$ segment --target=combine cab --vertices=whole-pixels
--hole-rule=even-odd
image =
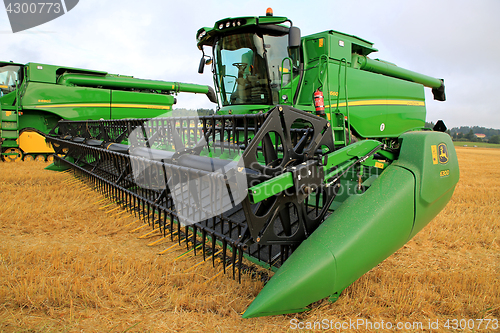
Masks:
[[[204,52],[198,72],[211,63],[219,106],[217,115],[209,116],[97,121],[60,121],[48,139],[65,156],[57,161],[70,165],[84,178],[121,205],[138,213],[143,220],[173,240],[184,242],[189,250],[222,261],[224,271],[229,270],[235,279],[252,262],[276,272],[244,314],[244,318],[306,311],[309,304],[326,297],[335,300],[347,286],[400,248],[440,212],[450,199],[459,178],[458,164],[453,145],[441,121],[435,130],[424,129],[425,115],[424,86],[432,88],[436,100],[445,100],[443,81],[400,68],[393,64],[367,57],[375,50],[370,42],[344,33],[328,31],[304,37],[288,18],[270,16],[229,18],[216,22],[213,28],[202,28],[197,32],[198,47]]]
[[[209,86],[171,82],[136,79],[132,77],[109,74],[104,72],[33,63],[24,65],[10,62],[0,62],[0,146],[3,160],[8,162],[34,159],[42,161],[53,159],[54,150],[46,144],[44,135],[54,128],[59,120],[115,119],[159,116],[170,111],[175,102],[174,93],[183,92],[204,93],[216,103],[214,92]]]

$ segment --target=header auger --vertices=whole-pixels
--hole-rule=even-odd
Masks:
[[[61,121],[48,137],[58,153],[57,162],[71,166],[96,187],[125,207],[136,212],[154,228],[192,249],[222,261],[224,270],[231,268],[234,277],[245,269],[247,260],[276,272],[244,314],[244,318],[306,311],[309,304],[326,297],[337,298],[346,287],[401,247],[441,211],[451,197],[459,177],[458,164],[452,142],[447,134],[424,128],[425,116],[424,86],[432,88],[436,100],[445,100],[443,81],[403,69],[389,63],[367,57],[374,49],[370,42],[332,30],[300,38],[300,31],[285,17],[264,16],[222,19],[211,28],[202,28],[197,32],[198,46],[204,53],[198,71],[211,62],[219,105],[218,113],[212,116],[92,121]],[[205,55],[204,47],[212,47],[212,56]]]

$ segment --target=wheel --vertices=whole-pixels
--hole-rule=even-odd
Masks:
[[[241,67],[245,68],[249,65],[246,63],[233,63],[232,65],[237,67]]]
[[[52,154],[50,155],[48,155],[47,158],[47,162],[48,162],[52,163],[54,160],[54,155]]]
[[[45,162],[45,156],[41,155],[37,155],[35,158],[35,161],[38,162]]]
[[[8,148],[4,150],[4,153],[7,154],[11,154],[13,155],[2,155],[3,160],[6,162],[18,162],[22,160],[23,155],[22,151],[18,148]]]
[[[33,155],[25,155],[23,161],[30,162],[28,161],[33,161],[34,159]]]

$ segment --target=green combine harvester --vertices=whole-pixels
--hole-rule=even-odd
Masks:
[[[9,162],[35,159],[39,161],[52,160],[54,151],[45,141],[44,135],[54,128],[60,119],[77,120],[102,119],[115,119],[159,116],[172,110],[172,105],[176,102],[174,95],[179,92],[206,93],[212,102],[217,103],[213,88],[202,85],[137,79],[130,76],[113,75],[106,72],[56,66],[36,63],[20,64],[9,62],[0,62],[0,146],[3,160]]]
[[[198,47],[203,53],[199,68],[201,74],[206,64],[211,65],[219,104],[217,114],[212,116],[92,121],[60,121],[48,137],[58,153],[56,164],[71,166],[79,177],[88,181],[99,191],[136,214],[154,230],[186,247],[186,252],[203,254],[203,260],[220,261],[224,272],[232,271],[233,278],[241,278],[241,272],[251,271],[254,263],[276,272],[244,314],[243,318],[300,312],[308,309],[308,305],[326,297],[336,300],[345,288],[400,248],[435,217],[449,201],[459,178],[459,168],[453,144],[441,120],[432,130],[424,128],[426,114],[424,87],[430,87],[437,101],[446,100],[443,80],[416,73],[368,56],[377,50],[366,40],[332,30],[303,37],[288,18],[274,16],[269,11],[266,16],[227,18],[197,32]]]

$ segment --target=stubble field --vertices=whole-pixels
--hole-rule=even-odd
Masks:
[[[108,205],[101,197],[66,174],[42,170],[45,165],[32,162],[0,163],[0,332],[243,332],[297,331],[298,323],[363,321],[367,323],[422,323],[422,328],[427,332],[429,322],[439,322],[439,329],[432,332],[449,331],[444,326],[447,320],[474,319],[476,331],[490,332],[495,330],[492,326],[485,328],[486,322],[479,319],[500,319],[500,149],[464,148],[457,147],[461,178],[451,202],[433,221],[401,249],[346,289],[338,301],[332,304],[325,300],[315,303],[311,311],[300,314],[249,319],[241,319],[240,315],[263,287],[262,282],[243,277],[241,285],[232,280],[230,275],[214,277],[220,272],[208,263],[191,268],[202,260],[201,256],[185,256],[176,260],[186,249],[175,246],[162,256],[158,253],[176,244],[170,242],[147,246],[160,237],[138,238],[150,231],[145,228],[132,232],[142,224],[126,213],[115,216],[120,210]],[[399,331],[423,331],[417,326]],[[353,331],[366,331],[363,326]]]

